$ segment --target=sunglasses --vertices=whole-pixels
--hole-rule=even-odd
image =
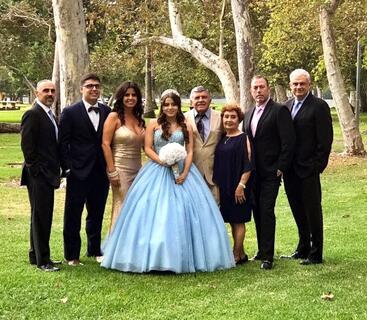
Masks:
[[[81,86],[88,89],[94,89],[94,88],[98,90],[101,87],[100,84],[88,84]]]

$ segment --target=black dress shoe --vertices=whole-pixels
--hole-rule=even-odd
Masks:
[[[296,251],[290,255],[281,255],[280,258],[283,259],[307,259],[307,255],[303,254],[302,254],[298,251]]]
[[[245,254],[244,257],[243,257],[237,261],[236,260],[236,265],[241,265],[247,263],[249,261],[248,257],[249,256]]]
[[[257,254],[248,260],[253,261],[257,261],[261,260],[260,254],[258,252]]]
[[[49,263],[48,264],[42,265],[38,267],[41,270],[47,272],[53,272],[58,271],[61,269],[57,267],[56,267],[53,265]]]
[[[273,265],[273,262],[267,260],[263,260],[265,261],[262,261],[260,268],[261,269],[268,270],[272,269]]]
[[[301,263],[299,264],[304,265],[309,265],[318,264],[322,264],[322,260],[316,259],[312,259],[308,258],[299,262]]]

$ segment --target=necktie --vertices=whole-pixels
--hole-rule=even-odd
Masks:
[[[99,111],[99,107],[94,106],[90,106],[88,109],[88,112],[94,111],[95,113],[99,113],[100,109]]]
[[[294,119],[300,108],[302,104],[302,102],[300,101],[298,101],[297,104],[294,105],[291,112],[292,119]]]
[[[55,129],[56,141],[58,138],[58,129],[57,125],[56,120],[53,113],[51,109],[48,112],[49,117],[53,124]]]
[[[204,126],[203,119],[205,116],[205,114],[199,114],[196,116],[198,119],[198,120],[196,124],[197,126],[198,131],[201,137],[203,142],[205,141],[205,131]]]

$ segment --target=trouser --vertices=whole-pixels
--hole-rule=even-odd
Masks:
[[[256,229],[258,248],[258,253],[261,260],[273,261],[274,254],[276,221],[275,214],[275,206],[280,184],[280,178],[266,179],[257,176],[255,177],[254,192],[254,206],[253,213]]]
[[[321,193],[320,174],[314,174],[305,178],[300,178],[292,169],[284,175],[284,184],[289,203],[298,229],[299,237],[299,241],[297,249],[302,255],[308,256],[309,259],[318,260],[322,261],[323,251],[323,219],[321,201]]]
[[[64,255],[66,260],[70,260],[79,259],[80,255],[81,243],[80,231],[81,227],[81,219],[84,206],[85,204],[87,211],[86,223],[87,245],[87,256],[98,256],[102,255],[101,248],[101,236],[102,224],[106,201],[108,196],[109,186],[109,182],[106,176],[105,172],[99,172],[102,170],[93,169],[89,176],[84,180],[80,180],[71,174],[67,179],[66,196],[65,200],[64,221],[64,228],[63,232],[64,240]]]
[[[30,263],[39,266],[49,263],[50,259],[50,251],[49,242],[52,222],[54,201],[54,187],[48,183],[42,174],[35,177],[31,176],[30,175],[27,186],[29,199],[31,208],[30,231],[30,240],[29,259]]]

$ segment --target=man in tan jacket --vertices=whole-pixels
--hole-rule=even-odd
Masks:
[[[220,139],[223,132],[220,113],[210,108],[211,98],[209,91],[202,86],[199,86],[192,89],[190,96],[190,102],[192,109],[184,114],[186,118],[193,128],[194,139],[193,160],[194,163],[202,174],[208,186],[217,200],[218,200],[218,191],[212,179],[213,173],[214,154],[216,146]]]

